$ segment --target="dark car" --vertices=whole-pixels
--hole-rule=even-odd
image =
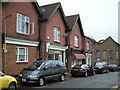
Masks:
[[[120,72],[120,65],[118,65],[118,68]]]
[[[60,81],[64,81],[65,79],[66,74],[67,76],[67,72],[65,64],[63,62],[56,60],[36,60],[34,63],[23,69],[23,70],[19,75],[21,82],[22,83],[39,83],[37,84],[41,86],[44,85],[45,81],[48,80],[55,79],[59,79]]]
[[[119,67],[115,64],[110,64],[108,67],[109,71],[119,71]]]
[[[86,64],[77,64],[72,68],[71,73],[71,75],[74,76],[83,76],[87,77],[89,75],[94,75],[95,73],[94,67],[90,66]]]
[[[96,62],[94,67],[96,71],[96,73],[104,73],[104,72],[108,73],[109,71],[107,62],[103,61],[98,61],[100,62]]]

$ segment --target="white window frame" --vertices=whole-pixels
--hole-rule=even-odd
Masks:
[[[24,47],[17,47],[16,50],[16,62],[28,62],[28,48]],[[24,49],[25,51],[25,53],[24,54],[20,54],[20,49]],[[20,55],[24,55],[24,60],[20,60]]]
[[[74,35],[74,46],[77,47],[78,47],[78,42],[79,44],[78,40],[79,42],[79,37],[76,35]]]
[[[35,27],[34,22],[30,22],[30,27],[31,31],[30,29],[30,34],[34,34],[35,33],[34,28],[35,28],[34,25]]]
[[[60,29],[58,27],[54,27],[54,41],[56,42],[60,42]]]
[[[30,34],[30,18],[27,16],[25,16],[21,14],[17,13],[17,21],[16,32],[21,34],[28,35]],[[22,19],[24,16],[24,20]],[[27,27],[28,29],[29,30],[26,29]],[[27,26],[28,23],[28,28]],[[22,29],[23,28],[25,29]]]

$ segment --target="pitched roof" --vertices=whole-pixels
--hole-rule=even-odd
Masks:
[[[40,16],[41,17],[42,17],[42,13],[40,9],[39,10],[39,5],[37,1],[35,0],[33,0],[33,2],[35,5],[38,12]]]
[[[81,32],[81,33],[84,37],[84,34],[81,22],[79,14],[76,15],[66,16],[66,20],[69,26],[69,31],[72,31],[74,27],[74,25],[78,22]]]
[[[109,37],[104,40],[101,42],[100,41],[102,40],[98,41],[98,44],[102,44],[106,42],[106,41],[110,39],[111,40],[115,43],[115,44],[120,45],[119,43],[118,43],[114,40],[113,39],[110,35]]]
[[[41,20],[49,20],[55,13],[58,9],[59,9],[65,25],[68,29],[68,27],[67,23],[65,19],[65,15],[60,2],[56,3],[54,3],[42,6],[40,6],[40,10],[41,10],[43,16]]]
[[[90,40],[94,43],[96,43],[98,42],[94,39],[87,36],[84,37]]]
[[[40,6],[40,9],[43,15],[43,18],[41,19],[49,19],[59,7],[60,5],[60,3],[53,3],[55,4],[50,4],[42,6]]]

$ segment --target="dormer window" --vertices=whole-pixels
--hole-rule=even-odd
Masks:
[[[17,31],[16,29],[17,33],[28,35],[29,35],[30,31],[30,20],[28,16],[25,16],[21,14],[17,13],[17,29],[16,27]]]

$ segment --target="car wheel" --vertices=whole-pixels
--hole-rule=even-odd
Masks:
[[[105,73],[104,72],[104,70],[101,70],[101,74]]]
[[[45,82],[44,78],[42,76],[39,80],[39,86],[43,86]]]
[[[87,71],[86,73],[85,71],[85,77],[89,76],[88,75]]]
[[[65,80],[65,75],[63,73],[60,77],[60,80],[61,82]]]
[[[17,83],[13,82],[9,84],[8,90],[16,90],[16,84]]]

